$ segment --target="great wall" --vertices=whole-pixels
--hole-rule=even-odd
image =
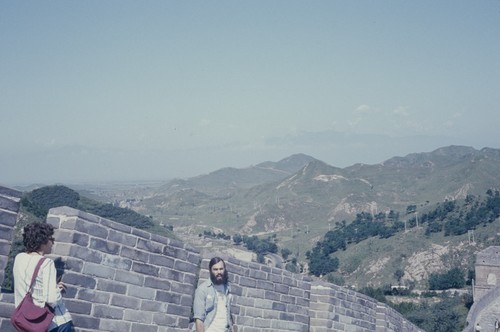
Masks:
[[[56,240],[51,257],[63,274],[62,280],[69,286],[64,297],[78,332],[95,331],[118,331],[167,332],[188,331],[192,325],[190,318],[194,293],[197,283],[208,278],[208,257],[203,257],[198,250],[183,242],[167,238],[67,207],[58,207],[50,210],[46,220],[56,228]],[[256,263],[245,262],[232,257],[223,257],[226,261],[234,296],[233,310],[237,332],[284,331],[304,331],[317,332],[336,331],[369,332],[415,332],[421,330],[388,306],[360,293],[311,277]],[[0,283],[2,283],[19,211],[21,192],[0,186]],[[488,255],[480,269],[488,270],[490,276],[475,285],[483,290],[479,307],[474,304],[468,318],[470,322],[491,320],[500,309],[495,280],[500,279],[497,248],[495,253]],[[14,309],[13,293],[1,292],[0,297],[0,332],[15,332],[8,318]],[[491,264],[491,257],[495,257],[497,264]],[[472,331],[470,323],[465,331]]]

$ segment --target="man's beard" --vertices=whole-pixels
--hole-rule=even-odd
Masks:
[[[217,278],[211,271],[210,273],[210,277],[213,284],[217,285],[221,285],[226,283],[227,281],[227,276],[225,272],[222,274],[221,278]]]

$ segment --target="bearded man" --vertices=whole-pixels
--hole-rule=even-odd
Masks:
[[[199,285],[195,292],[193,311],[195,323],[193,330],[197,332],[233,332],[233,324],[230,310],[231,302],[231,295],[230,286],[228,280],[228,274],[224,260],[219,257],[213,257],[209,263],[210,279]]]

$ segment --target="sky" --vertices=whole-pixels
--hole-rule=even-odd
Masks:
[[[253,1],[133,1],[1,0],[0,5],[0,185],[96,183],[119,181],[166,180],[206,174],[224,167],[242,168],[268,161],[277,161],[297,153],[304,153],[338,168],[358,163],[377,164],[392,157],[431,151],[448,145],[500,148],[498,130],[500,122],[500,0],[473,0],[365,1],[356,0],[300,1],[293,0]]]

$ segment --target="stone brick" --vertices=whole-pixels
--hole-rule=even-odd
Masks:
[[[154,276],[159,276],[159,268],[148,264],[136,262],[133,262],[132,267],[132,271],[143,274]]]
[[[3,197],[11,199],[15,201],[19,201],[23,194],[21,191],[6,187],[0,186],[0,195],[5,196]]]
[[[140,307],[140,299],[133,298],[131,297],[118,294],[112,294],[111,300],[110,303],[118,307],[128,308],[133,309],[137,309],[137,311]]]
[[[151,254],[149,259],[149,263],[151,264],[169,268],[172,268],[174,265],[175,260],[173,258],[162,255],[155,254]]]
[[[1,224],[13,227],[15,226],[17,219],[17,215],[16,213],[4,211],[0,210],[0,224]]]
[[[120,255],[124,257],[129,258],[136,261],[147,262],[149,261],[149,253],[142,251],[126,247],[122,247],[122,249]]]
[[[145,279],[144,286],[154,288],[156,289],[169,290],[171,289],[171,285],[169,281],[163,279],[150,277],[146,277]]]
[[[77,272],[81,272],[83,268],[83,264],[84,262],[80,259],[76,259],[72,257],[66,257],[65,259],[64,266],[64,270],[66,271]]]
[[[135,272],[123,271],[118,271],[120,272],[116,274],[115,279],[117,281],[126,283],[140,286],[144,286],[145,282],[145,276]]]
[[[281,295],[275,292],[271,291],[266,291],[265,294],[265,299],[276,301],[279,301]]]
[[[288,303],[295,304],[295,297],[283,294],[282,294],[280,298],[280,301],[284,303]]]
[[[240,278],[240,285],[244,287],[246,287],[255,288],[257,284],[256,281],[256,280],[249,278],[245,277],[241,277],[243,278]]]
[[[68,272],[64,274],[64,279],[65,283],[75,286],[78,286],[90,289],[94,289],[96,285],[96,280],[92,277],[74,273],[72,272]]]
[[[272,310],[285,311],[286,311],[286,304],[278,302],[273,302],[272,308],[274,309]]]
[[[177,304],[180,303],[181,297],[181,295],[176,293],[161,291],[157,291],[155,300],[168,303],[173,303]]]
[[[106,239],[108,235],[108,228],[102,226],[97,224],[91,224],[84,221],[80,219],[78,219],[75,225],[75,230],[86,234],[104,239]]]
[[[250,270],[249,275],[251,277],[257,279],[267,279],[267,277],[268,273],[262,271],[256,270]]]
[[[160,253],[160,255],[163,251],[164,245],[156,242],[152,242],[152,241],[139,238],[137,242],[137,248],[151,253]]]
[[[101,263],[103,254],[102,253],[88,248],[75,246],[71,246],[70,252],[70,256],[77,258],[79,258],[88,262]]]
[[[128,288],[127,295],[130,296],[143,299],[147,299],[151,300],[155,299],[156,293],[156,291],[152,289],[137,286],[133,285],[128,285]]]
[[[167,304],[167,303],[156,301],[157,300],[153,301],[144,300],[141,302],[141,306],[140,310],[143,310],[155,312],[162,312],[162,313],[166,312]]]
[[[18,212],[20,204],[20,202],[19,200],[15,200],[11,198],[8,198],[0,194],[0,209],[7,210],[15,213],[16,214]]]
[[[138,323],[148,324],[152,324],[153,322],[153,313],[151,312],[145,312],[137,310],[126,309],[124,312],[124,320],[128,321],[132,321]]]
[[[77,294],[77,299],[94,303],[100,303],[105,304],[109,303],[110,298],[112,294],[103,292],[87,289],[80,289]]]
[[[171,243],[171,239],[161,235],[153,233],[151,233],[151,240],[155,242],[162,243],[160,244],[168,245]]]
[[[119,319],[119,320],[123,319],[124,315],[124,309],[107,305],[96,304],[94,307],[93,316],[97,317],[98,318],[102,318]]]
[[[196,273],[198,269],[198,267],[193,264],[185,262],[181,260],[175,260],[174,265],[174,269],[185,272],[192,273]]]
[[[200,259],[199,253],[195,252],[195,253],[188,252],[187,261],[197,266],[199,266],[200,262],[201,257]]]
[[[289,292],[290,287],[289,289],[289,287],[281,284],[275,284],[275,291],[279,293],[286,294],[290,293]]]
[[[191,308],[189,307],[181,306],[174,304],[168,304],[167,309],[167,314],[170,314],[180,316],[188,317],[191,313]]]
[[[102,257],[102,265],[111,267],[112,268],[120,270],[130,271],[132,266],[132,260],[118,256],[106,254],[105,253]]]
[[[7,242],[11,242],[13,238],[14,229],[11,227],[5,226],[7,225],[0,224],[0,239],[6,240]]]
[[[92,309],[92,304],[88,302],[77,300],[65,298],[64,302],[66,306],[71,313],[83,314],[88,315],[91,313]]]
[[[116,294],[126,294],[127,287],[126,284],[125,284],[110,280],[98,279],[97,285],[96,289],[99,290],[108,292]]]
[[[102,218],[100,222],[102,226],[105,226],[110,228],[110,229],[119,231],[125,233],[131,233],[132,229],[132,227],[124,224],[107,219]]]
[[[261,289],[248,289],[247,291],[247,295],[248,297],[257,298],[261,298],[261,299],[265,298],[265,290]]]
[[[0,320],[0,331],[5,332],[16,332],[16,330],[11,323],[10,320],[6,319],[2,320]]]
[[[164,247],[163,252],[164,255],[175,258],[181,260],[183,260],[187,259],[188,255],[183,249],[169,245],[168,245]]]
[[[131,228],[131,232],[132,234],[142,238],[150,240],[151,238],[151,233],[150,233],[146,231],[135,228]]]
[[[130,331],[130,329],[132,324],[133,323],[120,320],[110,319],[104,319],[104,318],[100,320],[99,330],[102,331],[112,331],[121,332]]]
[[[115,274],[116,270],[102,265],[103,264],[99,264],[89,263],[88,262],[84,264],[83,273],[92,276],[100,277],[108,279],[114,279]]]
[[[184,273],[184,279],[182,280],[185,284],[194,285],[198,277],[192,274]],[[232,287],[231,291],[235,294],[233,289]]]
[[[0,255],[7,256],[9,256],[8,255],[10,251],[10,243],[2,241],[0,241]]]
[[[132,323],[131,331],[151,332],[158,332],[158,327],[155,325],[149,325],[136,323]]]
[[[122,232],[114,230],[110,230],[108,236],[108,240],[116,242],[126,246],[133,247],[135,246],[138,240],[139,239],[135,236],[127,234],[125,234]]]
[[[188,285],[181,283],[175,282],[171,282],[170,285],[170,290],[174,292],[180,293],[184,293],[188,290],[193,290],[192,285]]]
[[[174,316],[168,315],[164,313],[154,313],[153,316],[153,323],[157,325],[174,327],[178,325],[177,320]]]
[[[117,255],[120,252],[121,246],[113,242],[97,238],[91,238],[89,245],[90,248],[93,249],[109,254]]]

